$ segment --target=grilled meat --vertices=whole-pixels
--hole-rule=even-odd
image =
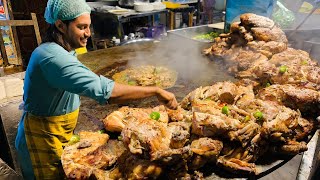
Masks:
[[[317,64],[317,62],[311,60],[311,59],[308,53],[304,51],[300,50],[298,50],[291,48],[289,48],[284,51],[280,52],[271,57],[269,62],[277,66],[286,65],[298,65],[305,66],[303,65],[316,66]]]
[[[238,130],[240,127],[241,122],[240,121],[236,119],[230,118],[223,114],[217,115],[208,114],[206,113],[194,112],[192,124],[192,133],[202,136],[211,137],[209,136],[222,137],[226,137],[228,132],[231,131]]]
[[[306,151],[308,148],[306,143],[302,141],[302,142],[293,141],[289,141],[284,144],[276,146],[271,147],[271,150],[276,153],[284,154],[295,155],[302,152]]]
[[[178,106],[176,110],[168,109],[167,108],[168,117],[169,115],[169,120],[172,122],[191,122],[192,120],[192,112],[188,110],[183,109],[181,106]]]
[[[123,141],[128,148],[132,154],[143,155],[144,157],[154,159],[154,154],[158,151],[164,151],[170,149],[170,144],[171,134],[167,128],[167,125],[157,121],[148,119],[138,119],[134,120],[128,121],[126,125],[122,131],[121,136],[123,137]]]
[[[149,115],[153,112],[159,112],[160,116],[158,120],[159,122],[168,123],[169,119],[168,114],[165,107],[162,104],[161,106],[157,106],[153,108],[135,108],[123,107],[118,110],[113,112],[109,115],[103,120],[105,127],[108,131],[115,132],[121,132],[124,127],[125,127],[129,120],[140,119],[151,119]]]
[[[190,136],[191,123],[181,122],[172,122],[168,124],[168,128],[171,133],[171,137],[170,148],[171,148],[175,149],[184,147],[189,140]]]
[[[280,85],[276,84],[269,87],[265,88],[259,92],[258,97],[263,100],[267,100],[271,101],[278,102],[278,104],[283,105],[295,110],[300,110],[300,112],[312,117],[316,117],[320,115],[320,93],[317,91],[310,89],[309,89],[295,85],[288,84]]]
[[[117,154],[112,153],[108,150],[109,146],[107,144],[109,137],[107,134],[101,134],[93,132],[80,132],[80,142],[72,145],[66,146],[63,153],[61,157],[61,161],[63,165],[64,170],[68,178],[78,179],[82,179],[89,178],[92,174],[93,170],[98,169],[104,168],[110,166],[114,164],[117,158]],[[83,144],[87,144],[87,146],[82,146]],[[121,149],[117,152],[121,153]]]
[[[218,140],[215,140],[210,138],[204,137],[205,138],[200,138],[191,142],[191,151],[193,152],[193,156],[192,156],[188,165],[189,168],[195,170],[200,168],[204,166],[206,163],[211,162],[216,162],[221,150],[222,150],[223,146],[223,142]]]
[[[132,154],[128,152],[129,153],[125,153],[119,158],[119,162],[117,167],[113,171],[113,173],[109,174],[109,178],[111,176],[111,179],[129,179],[133,180],[144,179],[157,179],[163,172],[163,167],[157,163],[146,159],[143,159],[138,156]],[[112,178],[112,177],[116,176],[118,178]]]

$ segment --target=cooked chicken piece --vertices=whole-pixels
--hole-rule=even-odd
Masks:
[[[284,106],[280,105],[275,101],[265,101],[256,99],[249,102],[242,104],[238,107],[244,109],[248,112],[252,114],[256,117],[256,122],[261,125],[262,123],[262,130],[261,128],[262,137],[271,140],[271,142],[280,142],[285,143],[291,140],[296,140],[300,141],[306,138],[312,131],[314,127],[314,121],[309,121],[301,117],[300,113],[299,113]],[[258,118],[256,112],[259,112],[259,116]]]
[[[235,22],[231,24],[230,30],[231,34],[240,34],[242,38],[243,40],[243,38],[248,42],[252,41],[253,40],[253,36],[252,36],[251,32],[247,31],[247,29],[243,26],[242,25],[240,22]]]
[[[235,75],[239,78],[246,78],[259,81],[262,84],[270,83],[271,84],[294,84],[308,88],[316,90],[320,90],[320,67],[316,66],[303,65],[297,64],[292,64],[284,66],[278,66],[274,64],[269,61],[261,62],[256,61],[248,70],[242,71]]]
[[[240,16],[241,24],[248,27],[248,28],[255,27],[269,28],[270,29],[274,27],[275,26],[274,22],[270,19],[266,17],[258,15],[251,13],[245,13]]]
[[[257,135],[259,131],[261,126],[256,123],[252,122],[248,122],[250,123],[244,124],[246,125],[242,128],[236,131],[231,131],[228,133],[228,137],[229,135],[231,141],[235,141],[233,140],[239,141],[242,145],[242,147],[248,146],[246,145],[251,141],[253,137]]]
[[[271,28],[255,27],[251,28],[251,31],[253,35],[255,40],[268,42],[271,41],[282,42],[287,44],[288,42],[288,41],[284,32],[278,27],[274,26],[275,27]]]
[[[136,155],[140,155],[145,158],[154,161],[154,160],[169,161],[173,161],[174,159],[173,157],[179,158],[184,155],[189,153],[189,148],[187,147],[172,149],[170,147],[171,143],[178,142],[178,137],[174,137],[173,141],[171,141],[172,135],[177,135],[177,133],[171,133],[170,129],[166,126],[168,125],[155,120],[145,119],[137,119],[135,120],[129,121],[121,133],[122,139],[125,145],[129,149],[131,153]],[[179,144],[171,144],[174,146],[179,146]],[[183,130],[182,133],[186,133]],[[180,141],[184,141],[183,139]]]
[[[271,41],[267,42],[263,41],[250,41],[252,42],[248,42],[247,45],[252,50],[260,53],[264,55],[270,59],[273,55],[284,51],[287,49],[287,44],[282,42]]]
[[[207,137],[203,137],[196,140],[193,140],[191,144],[191,149],[193,153],[206,157],[210,159],[213,158],[217,158],[219,154],[223,147],[223,142],[221,141],[212,139]]]
[[[215,115],[219,115],[221,114],[221,110],[224,104],[225,103],[220,104],[214,101],[210,100],[201,100],[203,101],[198,101],[198,102],[193,104],[192,111],[193,112],[198,112],[210,114]]]
[[[172,122],[168,124],[168,128],[171,133],[171,137],[170,148],[171,148],[175,149],[184,147],[185,145],[188,141],[190,136],[191,122],[190,123],[182,122]]]
[[[138,156],[134,155],[130,153],[125,153],[119,158],[119,162],[116,168],[110,172],[109,173],[109,178],[112,179],[131,179],[129,180],[148,179],[155,179],[159,178],[162,173],[164,168],[161,165],[149,160],[143,159]]]
[[[181,102],[181,107],[185,109],[189,110],[193,109],[191,107],[198,104],[204,104],[206,100],[207,102],[208,103],[212,103],[212,105],[217,104],[216,102],[232,104],[236,99],[237,98],[242,95],[243,91],[238,91],[239,88],[233,83],[229,82],[219,82],[211,86],[202,87],[198,88],[187,95]],[[213,103],[211,102],[214,101]]]
[[[162,151],[169,150],[170,148],[171,133],[167,128],[166,124],[159,122],[155,120],[138,118],[140,119],[129,121],[128,120],[127,124],[122,131],[121,135],[125,144],[129,149],[132,154],[143,155],[144,157],[153,159],[154,154],[158,151]]]
[[[227,132],[237,130],[241,127],[241,124],[239,120],[231,118],[221,113],[220,115],[213,115],[205,113],[195,112],[194,112],[192,124],[192,133],[202,136],[211,137],[209,136],[222,137],[227,137]]]
[[[236,96],[235,100],[234,104],[237,105],[242,105],[240,104],[245,103],[254,99],[255,97],[253,90],[253,86],[252,83],[253,85],[252,81],[251,84],[248,84],[238,85],[237,92],[238,90],[237,97]],[[240,113],[246,116],[248,115],[247,111],[246,113]],[[239,109],[238,106],[237,109]],[[238,110],[237,110],[238,112],[240,111]]]
[[[192,112],[198,112],[210,114],[219,116],[221,115],[223,110],[222,110],[224,106],[227,106],[228,110],[227,115],[229,118],[237,119],[242,121],[244,120],[246,116],[250,115],[250,114],[243,110],[238,108],[237,107],[233,105],[229,105],[225,103],[220,103],[218,104],[217,102],[209,100],[204,100],[206,101],[200,101],[196,104],[194,104],[192,108]],[[243,97],[239,97],[239,99],[244,99],[245,101],[245,94]]]
[[[180,106],[178,106],[176,110],[168,109],[167,110],[167,111],[170,121],[177,122],[191,122],[192,120],[192,112],[184,109]]]
[[[239,72],[235,74],[236,78],[241,79],[248,79],[262,83],[263,82],[268,82],[270,81],[270,77],[275,76],[273,75],[277,74],[277,68],[272,64],[267,61],[255,61],[253,65],[246,70],[242,71],[239,71]]]
[[[283,106],[278,105],[277,102],[269,101],[265,101],[258,99],[253,99],[253,100],[245,102],[240,103],[242,104],[237,104],[237,105],[239,108],[244,110],[251,115],[252,115],[251,118],[257,112],[261,112],[262,117],[260,118],[256,118],[256,123],[260,124],[260,125],[264,123],[262,122],[272,122],[279,114],[283,113],[292,114],[296,117],[300,116],[299,115],[298,113],[290,109]]]
[[[247,146],[243,147],[240,147],[236,144],[232,142],[228,142],[224,143],[224,146],[220,154],[217,164],[225,169],[229,171],[241,173],[256,173],[255,165],[254,162],[262,155],[268,151],[269,144],[268,141],[262,138],[260,133],[257,133],[250,141]]]
[[[230,172],[235,173],[243,173],[252,174],[256,174],[257,171],[254,163],[250,163],[234,158],[226,159],[226,158],[222,156],[218,158],[217,165],[218,165]]]
[[[183,109],[190,110],[192,109],[192,103],[194,103],[199,100],[206,99],[207,97],[206,98],[204,94],[209,88],[209,86],[205,86],[207,87],[200,87],[195,90],[191,92],[185,97],[183,99],[180,104]]]
[[[105,170],[99,169],[94,169],[90,178],[91,180],[91,178],[97,180],[104,180],[109,179],[108,171],[107,173]]]
[[[287,71],[283,73],[280,72],[280,67],[277,68],[277,74],[275,74],[268,79],[270,79],[269,81],[273,84],[296,84],[307,88],[316,90],[320,90],[320,67],[316,66],[303,66],[296,64],[298,65],[288,65],[287,67]]]
[[[231,38],[230,34],[227,34],[228,37],[221,37],[222,35],[221,33],[219,37],[215,38],[213,45],[209,48],[208,49],[204,49],[203,52],[206,55],[212,55],[218,57],[223,57],[224,55],[226,50],[230,49],[232,42],[231,43]],[[236,40],[234,36],[233,41],[235,41]]]
[[[118,110],[113,112],[109,115],[103,120],[105,127],[108,131],[115,132],[121,132],[121,131],[125,126],[128,122],[128,119],[151,119],[149,115],[153,112],[158,112],[160,113],[160,117],[158,120],[159,122],[168,123],[169,119],[166,109],[162,104],[161,106],[157,106],[153,108],[137,108],[123,107]]]
[[[237,73],[237,72],[246,70],[252,67],[261,62],[265,62],[268,61],[268,58],[264,55],[263,54],[247,50],[240,50],[238,54],[235,56],[226,61],[228,68],[229,66],[228,71],[231,73]]]
[[[119,111],[115,111],[108,115],[103,121],[106,130],[107,130],[111,132],[121,132],[124,127],[125,127],[126,121],[126,117],[124,113],[120,111],[122,109],[119,109]]]
[[[279,107],[279,111],[274,118],[274,119],[264,122],[262,129],[263,135],[264,136],[274,142],[285,142],[291,139],[295,140],[295,139],[299,138],[299,140],[303,139],[312,131],[313,127],[313,123],[306,120],[300,117],[300,114],[288,108],[283,107]]]
[[[271,148],[273,152],[282,154],[295,155],[302,152],[307,151],[308,149],[306,142],[299,142],[291,140],[282,145],[278,145]]]
[[[248,87],[249,85],[252,89],[253,87],[253,91],[258,85],[259,87],[260,83],[251,79],[248,79],[245,78],[241,79],[239,81],[235,82],[236,85],[241,86]],[[253,97],[252,99],[254,98],[254,94],[253,93]]]
[[[107,144],[106,147],[105,151],[104,152],[108,154],[116,156],[118,158],[127,150],[123,142],[118,140],[110,139]]]
[[[191,150],[193,153],[193,157],[192,157],[188,166],[191,169],[195,170],[200,168],[208,162],[216,162],[217,159],[223,147],[223,145],[222,141],[216,140],[210,138],[204,137],[205,138],[200,138],[196,140],[192,141],[191,146]]]
[[[223,42],[226,42],[227,44],[226,48],[227,47],[234,48],[245,46],[248,42],[248,40],[244,37],[245,36],[241,34],[241,32],[238,33],[230,33],[229,38],[225,38],[227,39]],[[243,26],[242,29],[244,30]],[[246,31],[242,32],[245,33],[245,32]],[[248,35],[251,36],[251,34]]]
[[[295,110],[299,109],[302,113],[304,113],[309,116],[314,117],[316,117],[320,115],[320,92],[295,85],[285,84],[283,85],[273,85],[269,87],[265,88],[259,92],[258,97],[259,98],[263,100],[267,100],[277,102],[281,105],[283,105]]]
[[[186,161],[192,154],[192,152],[189,145],[187,146],[185,146],[182,148],[175,149],[163,150],[158,151],[153,154],[152,160],[156,161],[166,166],[173,166],[178,164],[182,162],[182,161]]]
[[[239,22],[233,22],[230,27],[230,33],[234,33],[239,32],[240,28],[241,22],[237,21]],[[229,37],[227,35],[224,37]]]
[[[93,170],[107,167],[111,165],[116,161],[117,157],[113,154],[109,154],[106,152],[107,148],[107,142],[110,137],[106,134],[102,134],[94,132],[86,132],[82,131],[80,134],[80,142],[65,147],[61,157],[61,160],[63,167],[65,173],[68,178],[78,179],[82,179],[89,178],[91,175]],[[82,146],[83,144],[87,144],[87,146]]]
[[[288,49],[273,56],[272,57],[269,62],[276,65],[276,66],[287,65],[292,65],[309,66],[316,66],[317,64],[317,62],[311,60],[309,54],[306,52],[301,50],[297,50],[292,48],[288,48]]]
[[[269,41],[275,41],[287,43],[288,42],[284,32],[279,28],[275,26],[274,22],[270,19],[269,18],[250,13],[245,13],[247,14],[243,14],[239,17],[241,21],[240,28],[242,24],[246,29],[252,31],[253,35],[256,40],[268,42]]]

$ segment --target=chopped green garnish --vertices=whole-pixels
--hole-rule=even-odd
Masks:
[[[193,39],[200,40],[206,40],[213,41],[214,39],[214,38],[218,37],[220,33],[216,32],[209,32],[211,33],[201,34],[197,35],[193,37]]]
[[[136,85],[136,81],[128,81],[128,85]]]
[[[268,84],[267,82],[265,87],[268,87],[272,85],[268,82]]]
[[[154,120],[159,120],[160,116],[160,113],[158,112],[153,112],[150,114],[150,118]]]
[[[262,120],[263,118],[263,113],[259,111],[257,111],[252,115],[258,120]]]
[[[120,141],[124,140],[123,139],[121,135],[119,136],[118,137],[119,142]]]
[[[127,81],[129,78],[128,74],[123,74],[121,78],[123,81]]]
[[[246,122],[250,120],[251,119],[249,115],[248,115],[244,118],[244,122]]]
[[[105,134],[106,132],[106,130],[104,129],[102,129],[97,132],[100,134]]]
[[[300,63],[303,65],[308,65],[308,61],[306,60],[304,60]]]
[[[161,82],[160,81],[156,81],[155,84],[155,85],[159,87],[161,84]]]
[[[154,70],[154,74],[157,74],[161,72],[161,69],[157,67],[155,67]]]
[[[283,74],[283,73],[287,72],[288,68],[286,65],[282,65],[281,67],[280,65],[279,72]]]
[[[222,113],[228,115],[229,114],[229,110],[228,106],[224,106],[222,109]]]
[[[80,141],[80,136],[78,135],[72,135],[72,136],[68,143],[71,145],[76,143]]]

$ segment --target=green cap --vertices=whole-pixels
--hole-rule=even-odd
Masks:
[[[89,14],[91,13],[91,9],[89,5],[87,4],[85,0],[48,0],[47,5],[44,16],[46,21],[50,24],[54,24],[58,19],[63,20],[71,20],[76,18],[82,15],[83,14]]]

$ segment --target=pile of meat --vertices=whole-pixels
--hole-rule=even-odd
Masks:
[[[94,132],[80,132],[80,142],[65,148],[62,157],[62,165],[68,178],[83,179],[204,179],[202,168],[210,166],[218,167],[234,173],[251,174],[259,174],[255,164],[259,158],[273,154],[287,154],[294,155],[307,150],[306,142],[317,126],[316,117],[320,116],[319,68],[316,62],[312,61],[307,53],[300,50],[288,48],[286,36],[272,21],[266,18],[252,14],[243,14],[241,18],[241,23],[234,23],[231,28],[231,33],[219,37],[213,46],[206,51],[209,55],[222,58],[230,71],[242,80],[235,83],[229,82],[219,82],[210,86],[200,87],[189,93],[181,102],[177,110],[166,109],[163,105],[150,108],[138,108],[122,107],[108,115],[103,121],[107,131],[119,135],[117,139],[110,139],[108,134],[101,134]]]
[[[258,158],[267,153],[296,154],[307,150],[307,145],[305,141],[315,128],[316,122],[309,117],[302,117],[300,111],[309,114],[315,112],[320,113],[319,108],[315,109],[314,104],[320,104],[320,93],[314,90],[306,91],[294,85],[275,85],[265,88],[255,95],[252,86],[239,85],[229,82],[220,82],[211,86],[200,87],[188,94],[181,102],[177,110],[170,110],[162,106],[151,108],[135,108],[123,107],[107,116],[104,120],[105,127],[108,131],[119,132],[119,140],[109,140],[109,135],[90,132],[80,132],[80,142],[74,145],[66,147],[62,156],[62,164],[68,177],[79,179],[94,177],[98,179],[140,179],[157,178],[174,179],[178,178],[195,179],[202,179],[203,175],[199,169],[206,165],[216,165],[231,172],[257,174],[255,163]],[[154,112],[160,113],[159,119],[153,119],[149,116]],[[311,96],[306,96],[308,92]]]
[[[312,60],[307,52],[288,47],[288,41],[283,31],[271,20],[265,17],[249,13],[240,16],[241,22],[236,22],[231,25],[230,33],[221,35],[215,39],[215,43],[210,48],[205,50],[205,54],[213,56],[216,59],[222,59],[226,65],[229,72],[233,74],[240,79],[249,79],[258,82],[260,86],[264,86],[267,84],[292,84],[316,90],[320,90],[320,68],[317,63],[318,62]]]

